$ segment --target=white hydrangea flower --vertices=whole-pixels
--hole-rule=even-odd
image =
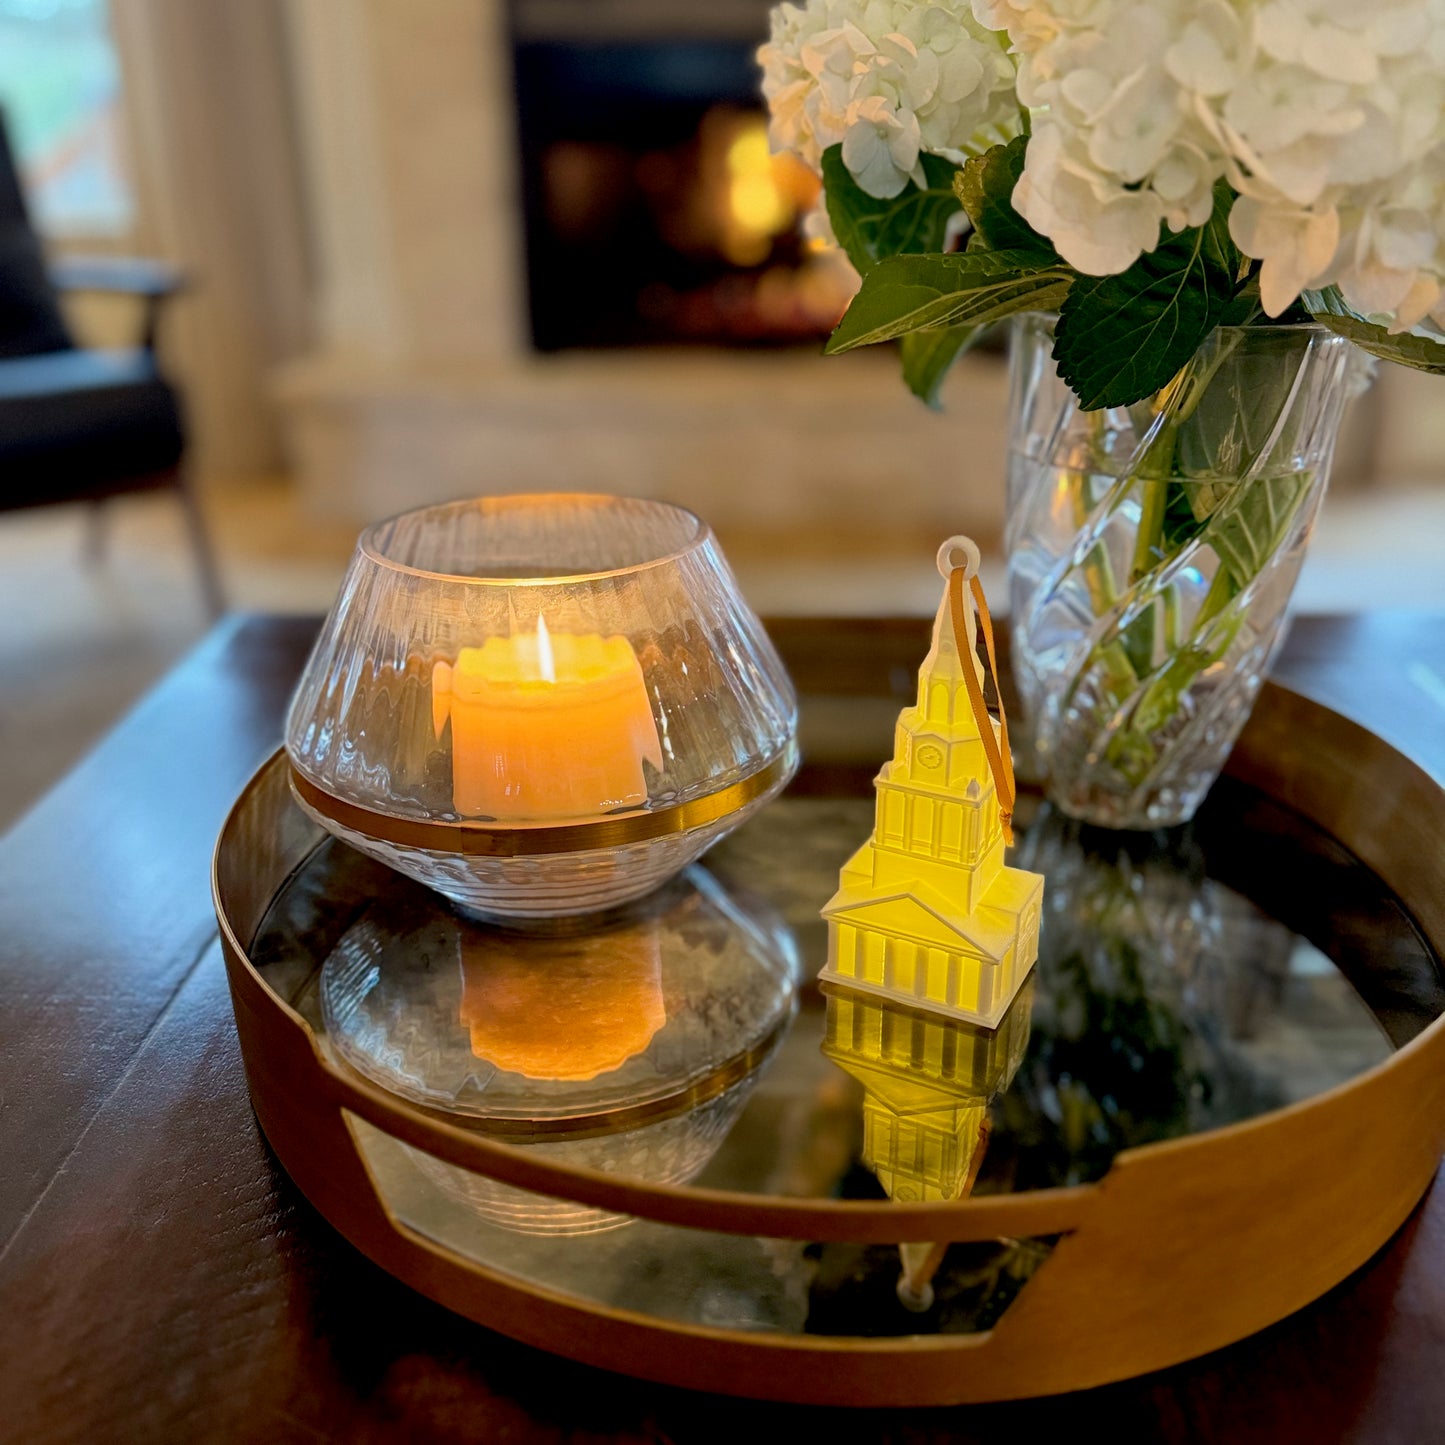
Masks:
[[[1034,112],[1034,130],[1014,207],[1087,274],[1116,274],[1158,243],[1163,230],[1199,225],[1212,213],[1214,183],[1224,177],[1236,193],[1229,228],[1241,250],[1260,261],[1261,303],[1278,315],[1304,290],[1336,283],[1353,307],[1398,329],[1445,320],[1445,0],[1037,0],[811,0],[774,11],[772,41],[760,51],[776,142],[818,166],[823,148],[842,142],[848,169],[870,194],[890,197],[921,176],[918,156],[931,152],[957,160],[1012,131],[1011,64],[989,32],[1004,31],[1017,71],[1017,100]]]
[[[1225,177],[1237,193],[1229,223],[1240,250],[1261,261],[1261,299],[1267,313],[1279,314],[1306,289],[1337,283],[1352,306],[1403,330],[1428,316],[1445,321],[1445,0],[1021,0],[972,0],[979,23],[1004,27],[1019,65],[1018,95],[1037,115],[1014,205],[1079,271],[1116,274],[1158,243],[1160,221],[1174,229],[1200,224],[1211,212],[1214,181]]]
[[[1317,213],[1278,205],[1266,206],[1249,196],[1240,196],[1230,212],[1230,233],[1236,244],[1247,255],[1266,258],[1260,274],[1261,302],[1268,315],[1279,315],[1317,277],[1323,274],[1332,261],[1339,244],[1339,218],[1333,209]]]
[[[898,195],[910,180],[922,183],[921,154],[936,154],[958,162],[1018,132],[1014,67],[998,37],[974,17],[966,0],[808,0],[805,5],[783,4],[773,10],[770,41],[758,51],[771,118],[773,147],[792,151],[817,170],[824,150],[841,143],[844,163],[863,190],[881,199]]]
[[[1068,22],[1064,14],[1065,7],[1061,4],[1038,5],[1031,0],[972,0],[972,10],[978,22],[989,29],[1007,33],[1017,53],[1032,54],[1042,45],[1055,37]]]
[[[1027,168],[1012,196],[1015,209],[1036,230],[1055,239],[1068,237],[1068,250],[1059,249],[1076,269],[1091,274],[1111,274],[1124,269],[1140,254],[1157,243],[1164,208],[1151,190],[1131,190],[1103,179],[1078,140],[1060,126],[1046,120],[1036,126],[1029,144]]]

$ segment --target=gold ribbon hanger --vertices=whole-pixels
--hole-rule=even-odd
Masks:
[[[949,572],[948,587],[952,621],[970,701],[999,799],[1001,821],[1006,844],[1014,842],[1011,823],[1016,796],[1016,790],[1004,703],[999,685],[992,623],[980,580],[976,574],[969,578],[965,567],[953,567]],[[967,579],[982,629],[988,662],[998,696],[998,736],[994,733],[993,720],[987,708],[975,665],[977,658],[969,644],[963,588]]]

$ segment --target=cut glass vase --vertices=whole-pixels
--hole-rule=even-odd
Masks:
[[[1084,412],[1052,361],[1053,322],[1031,315],[1016,325],[1012,352],[1008,546],[1014,671],[1026,715],[1017,745],[1030,751],[1025,770],[1044,779],[1047,794],[1070,816],[1109,827],[1147,830],[1192,818],[1241,731],[1283,632],[1286,611],[1328,477],[1345,404],[1367,375],[1363,356],[1346,340],[1313,324],[1217,328],[1166,389],[1132,406]]]

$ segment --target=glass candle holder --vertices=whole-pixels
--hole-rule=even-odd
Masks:
[[[293,700],[285,729],[292,788],[301,807],[336,836],[479,914],[515,918],[559,916],[603,909],[643,895],[674,875],[781,790],[796,769],[796,697],[776,652],[745,602],[708,526],[682,508],[643,499],[556,494],[488,498],[429,507],[378,523],[364,532]]]

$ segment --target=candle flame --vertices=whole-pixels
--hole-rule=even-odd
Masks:
[[[537,647],[538,663],[542,679],[550,683],[555,683],[556,677],[554,656],[549,632],[543,616],[539,614],[537,628]]]

